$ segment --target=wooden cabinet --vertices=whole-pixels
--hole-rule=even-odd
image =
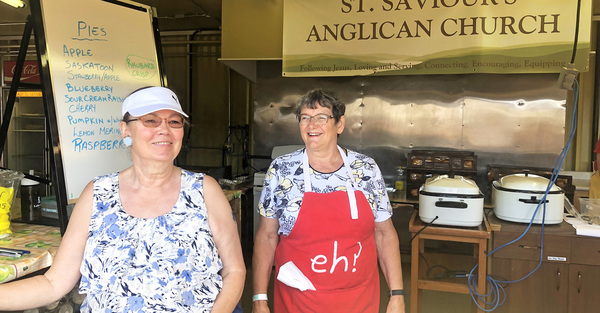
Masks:
[[[571,263],[569,269],[569,308],[568,312],[598,312],[600,305],[600,238],[590,237],[574,237],[571,242]]]
[[[600,307],[600,293],[599,289],[600,275],[600,266],[595,266],[575,264],[571,264],[569,267],[569,293],[568,312],[597,312]]]
[[[506,292],[506,302],[493,312],[519,313],[544,312],[544,313],[559,312],[567,312],[568,282],[568,264],[564,264],[547,262],[543,262],[538,270],[532,275],[520,282],[508,284],[501,284]],[[531,261],[500,258],[492,258],[492,276],[497,280],[516,280],[526,275],[539,264],[537,261]]]
[[[502,283],[506,294],[506,302],[497,308],[495,312],[517,313],[522,312],[567,313],[596,312],[600,306],[600,290],[598,283],[600,279],[600,238],[576,236],[573,228],[564,222],[558,225],[545,225],[542,260],[538,269],[528,277],[518,282],[506,284]],[[525,236],[519,240],[495,252],[491,257],[490,275],[498,281],[511,281],[520,279],[529,273],[538,266],[541,252],[541,225],[533,225]],[[491,214],[489,220],[493,230],[491,248],[495,249],[518,238],[528,225],[502,221]]]

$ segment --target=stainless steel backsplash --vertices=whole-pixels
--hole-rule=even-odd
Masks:
[[[281,61],[259,61],[257,74],[258,78],[254,88],[253,155],[270,155],[272,148],[277,145],[302,144],[293,108],[300,96],[310,89],[320,87],[331,89],[347,104],[345,132],[339,138],[340,145],[372,156],[378,163],[386,179],[392,182],[396,165],[406,165],[406,154],[414,149],[457,150],[474,151],[478,158],[478,169],[477,182],[483,191],[487,190],[486,169],[488,164],[543,167],[553,168],[565,142],[565,117],[566,91],[556,87],[558,74],[488,74],[356,77],[290,78],[281,77]],[[269,160],[253,159],[254,168],[263,169],[268,166]]]

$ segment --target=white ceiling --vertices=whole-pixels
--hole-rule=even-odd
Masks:
[[[159,27],[161,31],[180,30],[219,30],[221,26],[221,0],[133,0],[136,2],[152,6],[156,8],[159,19]],[[25,22],[27,17],[30,13],[29,4],[29,0],[23,0],[27,5],[23,8],[17,9],[0,2],[0,36],[22,36]]]

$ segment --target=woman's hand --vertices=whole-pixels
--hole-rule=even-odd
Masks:
[[[253,301],[252,306],[252,313],[270,313],[270,310],[268,306],[268,301],[266,300],[256,300],[258,301]]]
[[[391,296],[387,306],[386,313],[405,313],[405,307],[404,296],[400,296],[396,295],[398,296]]]

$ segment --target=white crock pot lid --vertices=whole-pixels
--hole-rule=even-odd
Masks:
[[[477,195],[481,193],[476,183],[472,180],[459,175],[456,175],[452,178],[447,175],[440,175],[427,179],[424,185],[422,190],[428,192],[435,193],[458,194],[468,194]]]
[[[550,180],[544,177],[532,174],[518,173],[504,176],[499,179],[499,186],[508,189],[519,191],[538,191],[545,192],[549,184]],[[560,190],[554,183],[550,190],[551,191],[558,191]]]

